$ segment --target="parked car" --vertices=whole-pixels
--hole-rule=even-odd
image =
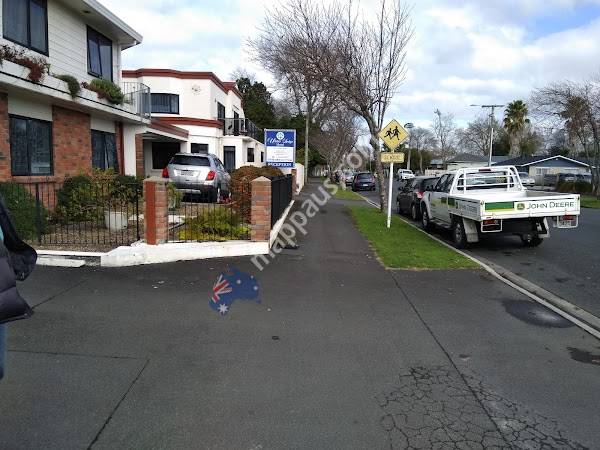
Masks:
[[[415,176],[412,170],[404,169],[399,169],[396,175],[396,179],[401,180],[405,180],[415,178]]]
[[[352,185],[352,191],[367,190],[375,190],[375,180],[372,174],[368,172],[363,172],[355,175]]]
[[[420,176],[409,180],[403,180],[398,188],[396,200],[398,214],[409,214],[414,221],[419,220],[421,216],[420,204],[424,193],[428,187],[432,188],[436,183],[439,177],[424,176]]]
[[[524,187],[528,188],[536,186],[535,185],[535,178],[530,175],[526,172],[519,172],[519,175],[521,179],[521,181]]]
[[[200,196],[202,201],[217,202],[222,201],[229,196],[230,175],[225,169],[222,163],[216,155],[210,154],[204,155],[188,153],[177,153],[170,161],[168,165],[163,171],[163,177],[171,179],[177,188],[181,190],[184,194],[189,194],[195,196]]]
[[[553,174],[544,174],[543,181],[545,186],[555,186],[563,182],[575,182],[577,179],[577,175],[573,173],[557,173]]]
[[[355,175],[354,172],[350,171],[345,171],[343,174],[343,178],[346,185],[347,186],[351,186],[353,183]]]

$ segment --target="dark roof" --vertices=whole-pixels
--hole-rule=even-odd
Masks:
[[[484,156],[468,153],[461,153],[463,154],[458,154],[452,158],[447,161],[448,163],[459,162],[486,162],[488,158],[482,157]]]
[[[506,160],[499,162],[494,163],[493,165],[507,165],[520,166],[531,165],[539,162],[548,160],[553,159],[562,159],[574,162],[575,163],[588,166],[587,162],[566,157],[558,155],[554,156],[546,155],[539,155],[537,156],[519,157]]]

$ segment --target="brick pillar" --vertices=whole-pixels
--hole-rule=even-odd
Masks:
[[[118,169],[120,174],[124,175],[125,173],[124,148],[123,122],[115,122],[115,126],[116,144],[118,159]]]
[[[251,182],[251,241],[269,241],[271,228],[271,180],[265,177],[259,177]]]
[[[294,199],[296,198],[297,188],[297,168],[296,170],[295,168],[291,170],[292,178],[292,198]]]
[[[145,239],[147,244],[154,245],[165,243],[168,239],[168,209],[167,180],[156,177],[152,177],[144,180],[145,212],[144,218],[145,220]]]
[[[135,142],[136,164],[136,175],[139,177],[144,177],[145,175],[144,153],[143,144],[143,134],[135,134]]]
[[[52,126],[54,175],[61,177],[77,175],[81,173],[90,173],[92,166],[91,119],[89,115],[81,112],[55,106],[52,109],[53,121]]]
[[[8,105],[8,95],[5,93],[0,93],[0,181],[7,181],[11,176],[11,158],[10,149],[9,128]]]

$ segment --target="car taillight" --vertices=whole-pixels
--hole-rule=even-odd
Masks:
[[[165,178],[169,178],[169,174],[168,169],[166,166],[164,169],[163,167],[162,173],[162,177]]]
[[[216,172],[212,170],[210,170],[207,175],[206,180],[206,181],[210,181],[214,180],[216,176]]]
[[[483,221],[483,225],[497,225],[499,224],[499,220],[497,219],[494,219],[490,220],[485,220]]]
[[[574,220],[575,218],[575,216],[573,215],[564,215],[563,217],[562,215],[562,220]]]

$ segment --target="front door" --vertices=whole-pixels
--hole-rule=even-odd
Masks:
[[[236,147],[234,146],[225,146],[224,149],[224,165],[226,170],[230,173],[234,171],[236,167],[236,160],[235,153]]]

